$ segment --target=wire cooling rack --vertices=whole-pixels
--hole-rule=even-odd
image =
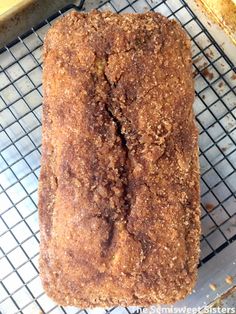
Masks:
[[[41,78],[42,70],[42,45],[45,34],[56,18],[74,7],[70,6],[60,11],[34,28],[0,51],[0,280],[0,313],[5,314],[22,313],[26,314],[53,313],[78,313],[83,311],[87,314],[95,311],[59,307],[46,296],[42,288],[38,272],[39,231],[37,211],[37,188],[40,165],[41,143],[41,132],[42,88]],[[196,97],[194,106],[200,135],[199,141],[200,145],[202,218],[202,230],[200,267],[211,259],[236,239],[236,201],[235,197],[236,177],[235,167],[236,163],[236,100],[235,89],[236,75],[234,66],[184,1],[158,0],[111,0],[97,6],[101,10],[109,10],[119,12],[141,12],[152,10],[178,20],[188,33],[192,41],[193,65],[193,74],[195,78]],[[107,310],[99,310],[99,313],[124,313],[129,314],[140,309],[128,308],[114,308]]]

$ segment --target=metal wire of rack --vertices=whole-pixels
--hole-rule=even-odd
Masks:
[[[37,259],[38,255],[39,233],[37,210],[37,185],[40,166],[41,142],[41,116],[42,88],[41,77],[42,67],[41,50],[45,34],[52,23],[67,11],[76,7],[71,5],[52,16],[33,28],[0,51],[0,280],[0,313],[8,314],[19,313],[79,313],[83,311],[87,314],[93,311],[59,307],[45,295],[39,279]],[[142,12],[150,10],[160,12],[169,17],[177,19],[188,33],[192,41],[193,63],[195,79],[196,98],[194,107],[200,136],[199,140],[200,148],[202,213],[202,230],[200,267],[236,239],[236,201],[235,197],[236,175],[236,73],[235,67],[195,15],[184,0],[173,1],[169,0],[110,0],[97,6],[99,10],[109,10],[117,12]],[[116,312],[129,314],[140,309],[126,308],[114,308],[102,311],[105,313]]]

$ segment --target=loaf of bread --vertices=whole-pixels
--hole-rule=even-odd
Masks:
[[[42,161],[39,190],[39,212],[41,236],[40,269],[43,285],[48,295],[60,304],[82,307],[108,307],[118,305],[126,306],[133,305],[147,306],[152,304],[173,303],[190,293],[195,283],[199,254],[200,215],[199,198],[198,133],[194,122],[192,106],[194,97],[190,48],[190,42],[179,24],[156,13],[118,15],[108,12],[94,11],[88,14],[72,12],[55,23],[47,34],[44,49],[43,89],[44,93]]]

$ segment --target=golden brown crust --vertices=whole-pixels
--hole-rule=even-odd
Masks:
[[[199,180],[197,132],[193,119],[192,106],[194,95],[189,41],[179,25],[155,13],[119,15],[94,11],[88,14],[71,13],[59,21],[50,30],[45,41],[43,82],[44,92],[43,123],[43,149],[39,193],[39,207],[41,239],[40,267],[43,284],[47,293],[60,304],[67,304],[84,307],[123,305],[150,305],[156,303],[172,303],[186,296],[192,289],[195,283],[199,252]]]

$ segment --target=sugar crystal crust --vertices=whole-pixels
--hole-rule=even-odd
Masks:
[[[198,133],[194,122],[192,107],[194,96],[191,62],[190,43],[180,25],[156,13],[118,15],[112,13],[94,11],[88,14],[72,12],[53,25],[47,34],[44,49],[43,91],[44,89],[42,163],[39,190],[39,211],[41,238],[40,259],[40,271],[45,290],[58,304],[85,307],[124,305],[137,305],[146,306],[157,303],[172,303],[188,295],[195,284],[199,254],[200,223],[199,198]]]

